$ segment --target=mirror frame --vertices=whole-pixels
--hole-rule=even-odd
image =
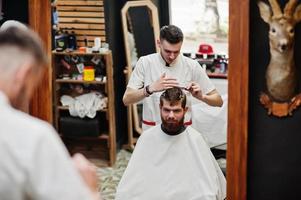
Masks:
[[[229,0],[229,42],[228,40],[229,48],[229,60],[228,83],[228,118],[227,141],[227,200],[247,200],[247,164],[248,156],[247,152],[248,136],[249,88],[249,36],[250,32],[249,28],[250,4],[250,0]]]
[[[250,4],[249,0],[229,0],[229,65],[231,65],[228,72],[228,86],[230,88],[228,95],[229,100],[228,109],[228,117],[227,164],[227,200],[247,200],[247,158],[248,126],[248,116],[249,68],[249,10]],[[45,24],[50,24],[51,19],[50,16],[50,0],[28,0],[30,24],[42,37],[47,49],[49,57],[51,53],[51,37],[49,33],[51,27],[45,27]],[[33,112],[34,114],[43,113],[46,115],[51,116],[51,105],[45,104],[39,106],[44,100],[47,102],[52,98],[48,98],[51,94],[51,84],[43,84],[35,94],[38,98],[34,98],[31,102],[35,107],[39,107],[38,111]],[[48,65],[48,73],[46,73],[46,79],[51,80],[51,62]]]
[[[159,48],[156,41],[159,37],[159,30],[160,32],[158,13],[157,7],[149,0],[143,0],[139,1],[128,1],[123,7],[121,11],[124,41],[125,47],[127,65],[125,68],[126,80],[127,84],[129,80],[132,72],[131,61],[129,42],[127,35],[128,26],[127,21],[127,13],[130,8],[139,7],[144,7],[146,6],[150,11],[152,17],[152,21],[154,33],[154,41],[157,53],[158,51],[159,53]],[[134,131],[135,131],[139,134],[143,133],[142,132],[142,128],[140,125],[140,121],[137,106],[137,104],[132,104],[134,105],[127,106],[128,128],[128,144],[124,146],[126,148],[132,150],[134,149],[134,145],[138,139],[133,136]]]
[[[46,50],[48,57],[51,58],[51,33],[51,16],[51,0],[28,0],[28,10],[29,24],[32,29],[38,33],[44,43],[44,46]],[[29,104],[29,113],[34,116],[44,120],[52,124],[53,119],[52,112],[52,73],[51,64],[49,61],[47,69],[44,74],[43,78],[40,83],[38,87],[35,91],[31,100]]]

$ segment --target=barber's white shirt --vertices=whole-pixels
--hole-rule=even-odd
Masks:
[[[92,199],[86,186],[73,165],[72,161],[54,129],[48,124],[19,111],[11,107],[6,96],[0,91],[0,182],[0,199],[4,200],[87,200]]]
[[[127,87],[135,89],[139,89],[148,85],[149,85],[158,80],[163,73],[167,73],[165,74],[172,77],[177,78],[180,86],[187,86],[191,81],[197,82],[200,86],[203,93],[207,94],[216,88],[214,86],[208,77],[204,69],[199,65],[197,61],[191,59],[186,57],[181,54],[178,56],[176,60],[167,67],[165,62],[160,53],[155,53],[146,56],[140,57],[134,69],[130,79],[128,83]],[[143,100],[143,118],[144,122],[150,122],[150,123],[160,124],[161,122],[159,106],[159,98],[162,92],[157,92]],[[185,116],[185,122],[189,124],[191,117],[190,105],[192,96],[187,92],[188,97],[187,102],[189,109]],[[144,124],[143,129],[149,128],[149,126],[145,126],[145,123]]]
[[[223,200],[226,196],[226,180],[219,167],[209,148],[201,135],[190,126],[184,131],[178,135],[172,136],[168,135],[162,131],[160,124],[145,131],[139,138],[136,146],[126,169],[118,186],[116,196],[116,200]]]

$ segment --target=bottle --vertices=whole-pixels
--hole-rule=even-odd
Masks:
[[[63,35],[65,43],[65,48],[67,49],[69,45],[68,42],[68,37],[69,33],[68,30],[65,30],[63,33]]]
[[[64,51],[67,47],[66,40],[66,36],[63,32],[59,31],[58,31],[55,36],[55,49],[58,51]]]
[[[85,66],[84,69],[83,73],[83,77],[84,81],[93,81],[95,78],[95,70],[93,66]]]
[[[88,47],[88,39],[86,35],[84,37],[84,41],[85,47]]]
[[[72,31],[71,32],[68,36],[68,49],[72,50],[76,50],[77,48],[77,43],[75,42],[77,42],[75,33],[76,32]]]

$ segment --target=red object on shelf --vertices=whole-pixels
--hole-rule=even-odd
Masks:
[[[211,45],[207,44],[200,44],[199,47],[198,53],[203,54],[213,54],[213,49]]]

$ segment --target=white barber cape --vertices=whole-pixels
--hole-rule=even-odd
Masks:
[[[181,134],[173,136],[168,135],[162,131],[160,124],[149,129],[142,134],[139,139],[133,153],[126,170],[118,186],[116,196],[116,200],[223,200],[226,196],[226,181],[224,176],[210,150],[199,132],[188,126]]]

